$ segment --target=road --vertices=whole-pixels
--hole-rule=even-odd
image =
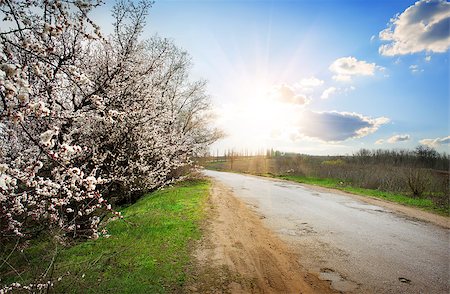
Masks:
[[[449,229],[412,218],[381,206],[373,205],[342,193],[313,188],[294,183],[239,174],[211,171],[205,171],[205,174],[224,184],[232,190],[235,196],[242,200],[264,219],[264,224],[298,252],[301,265],[310,272],[318,274],[321,279],[332,281],[331,285],[335,290],[358,293],[449,293],[450,272],[449,267]]]

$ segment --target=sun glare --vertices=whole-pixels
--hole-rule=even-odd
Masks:
[[[274,96],[274,85],[265,79],[253,79],[243,78],[235,89],[234,98],[237,99],[236,103],[229,104],[221,111],[223,119],[222,124],[230,138],[234,138],[234,141],[238,141],[240,146],[246,146],[250,148],[259,148],[266,145],[269,140],[272,140],[288,129],[294,118],[294,111],[292,107],[281,102]]]

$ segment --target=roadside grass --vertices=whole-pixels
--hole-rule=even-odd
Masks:
[[[64,275],[63,280],[56,282],[51,292],[58,293],[177,293],[181,290],[186,278],[186,271],[189,265],[192,241],[201,238],[200,222],[205,215],[204,208],[209,192],[209,182],[205,180],[194,180],[181,183],[173,187],[148,194],[136,203],[121,210],[124,220],[110,221],[106,227],[111,237],[102,237],[65,248],[60,247],[55,255],[56,242],[47,239],[35,240],[26,250],[10,257],[10,263],[17,265],[16,271],[21,273],[20,283],[25,284],[36,278],[36,273],[44,272],[55,256],[54,268],[47,276],[53,275],[53,279]],[[5,284],[13,277],[17,282],[17,273],[6,267],[0,268],[1,284]]]
[[[448,211],[435,205],[432,200],[425,198],[413,198],[400,194],[371,189],[355,187],[338,179],[326,178],[305,177],[292,175],[283,175],[263,174],[263,176],[278,178],[295,182],[302,183],[340,190],[354,194],[374,197],[405,205],[419,208],[437,213],[443,215],[448,215]]]

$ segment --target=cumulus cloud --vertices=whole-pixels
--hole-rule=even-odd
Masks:
[[[302,114],[302,117],[299,121],[298,129],[299,133],[305,136],[319,139],[320,140],[330,142],[337,142],[346,140],[352,138],[358,138],[366,136],[377,131],[379,127],[389,122],[389,119],[385,117],[371,118],[357,113],[341,112],[334,111],[328,112],[317,112],[307,111]]]
[[[378,66],[374,63],[368,63],[362,60],[358,60],[354,57],[348,56],[350,57],[343,57],[336,60],[329,66],[329,70],[336,74],[332,78],[337,81],[351,81],[352,76],[370,76],[374,75],[374,74],[377,69],[382,70],[382,67]]]
[[[314,77],[309,77],[311,78],[306,78],[301,80],[299,84],[301,87],[310,88],[317,87],[323,85],[324,81]]]
[[[450,21],[450,3],[444,0],[422,0],[409,7],[403,12],[393,17],[388,25],[388,27],[379,33],[379,39],[390,42],[379,47],[379,53],[387,56],[404,55],[423,51],[432,52],[444,52],[448,50],[450,46],[450,37],[449,33]]]
[[[408,141],[410,140],[410,135],[406,134],[402,134],[404,135],[395,135],[387,139],[387,142],[392,144],[394,143]]]
[[[420,144],[426,145],[432,147],[436,147],[441,145],[450,144],[450,136],[449,136],[442,138],[428,139],[424,139],[419,141]]]
[[[384,143],[385,142],[384,139],[380,139],[376,141],[375,144],[380,145]]]
[[[323,91],[322,96],[321,94],[321,99],[327,99],[337,91],[337,88],[336,88],[332,86],[333,87],[330,87]]]
[[[296,94],[292,87],[291,87],[287,85],[283,85],[276,87],[272,93],[275,98],[276,99],[281,102],[290,104],[303,105],[308,104],[309,100],[306,96],[298,94]]]

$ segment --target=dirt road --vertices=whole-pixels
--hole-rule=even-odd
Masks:
[[[419,211],[406,210],[392,204],[383,203],[337,192],[288,182],[243,175],[228,173],[205,171],[205,173],[232,190],[234,195],[241,201],[238,210],[232,197],[227,196],[222,205],[217,204],[220,222],[211,226],[213,230],[213,240],[227,245],[212,250],[211,256],[221,260],[226,260],[225,264],[233,265],[237,272],[253,272],[249,265],[272,267],[273,263],[274,273],[280,271],[280,276],[273,280],[269,273],[258,272],[258,277],[267,284],[260,282],[259,286],[270,285],[274,293],[299,293],[289,289],[281,292],[279,286],[300,279],[292,276],[292,261],[298,261],[303,267],[297,267],[305,278],[305,272],[317,274],[320,279],[331,281],[331,287],[337,291],[357,293],[449,293],[449,241],[448,218],[440,217],[432,217]],[[289,246],[277,241],[276,245],[262,238],[255,239],[253,235],[261,224],[271,230],[262,229],[268,237],[273,232]],[[252,254],[252,245],[270,252],[270,257],[258,265],[260,256]],[[237,219],[227,232],[219,225],[229,217],[223,207]],[[262,219],[260,224],[242,212],[243,203]],[[243,252],[232,250],[233,246],[239,248],[243,243],[248,249]],[[309,284],[315,285],[316,280],[308,280]],[[247,223],[249,228],[241,229]],[[246,261],[240,263],[240,257]],[[289,266],[283,266],[286,261]],[[271,284],[267,281],[276,281]]]
[[[299,256],[262,224],[261,218],[245,204],[233,195],[230,189],[219,183],[215,182],[212,189],[208,205],[209,220],[205,225],[205,236],[197,246],[195,263],[193,272],[189,273],[190,279],[186,288],[187,293],[317,293],[335,293],[330,287],[329,282],[321,280],[316,276],[305,271],[298,262]]]

